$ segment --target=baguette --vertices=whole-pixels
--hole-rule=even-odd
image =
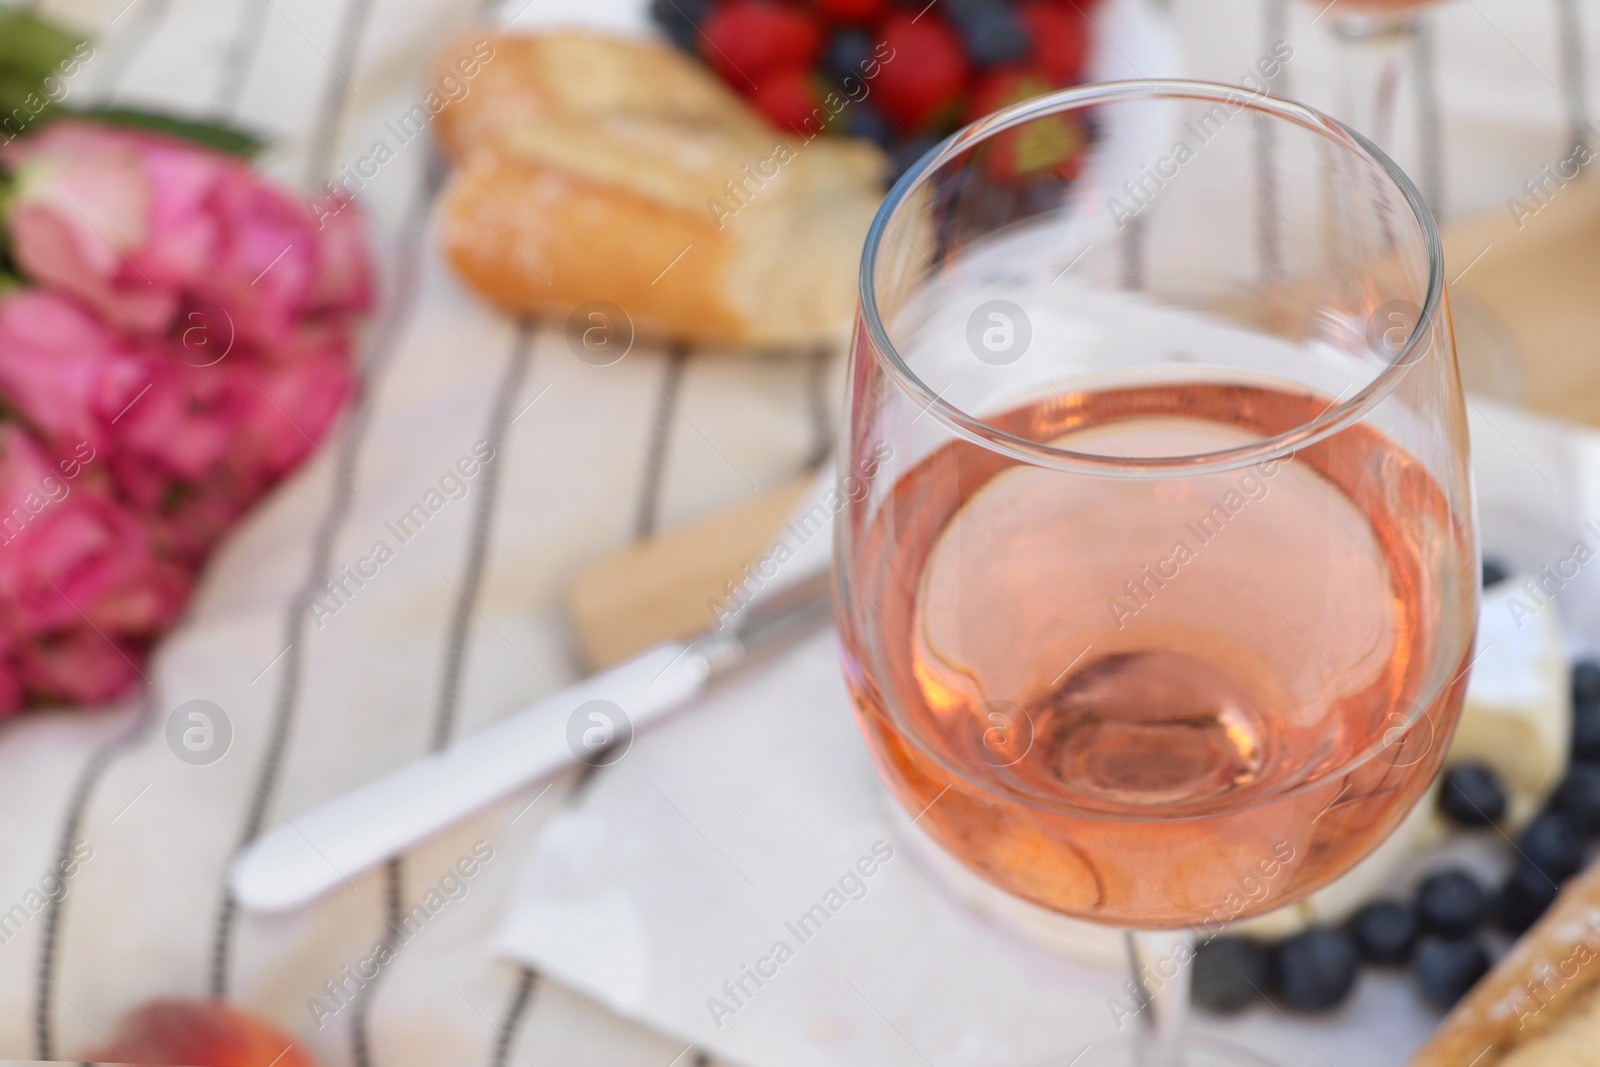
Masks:
[[[461,98],[446,101],[435,121],[435,131],[445,156],[459,163],[473,148],[495,144],[525,120],[558,116],[581,119],[617,115],[649,116],[717,127],[743,127],[754,133],[764,132],[764,123],[730,89],[675,50],[651,40],[636,40],[581,31],[558,31],[541,34],[469,34],[440,52],[434,85],[454,75],[459,81],[471,67],[469,57],[483,58]]]
[[[778,133],[698,65],[661,46],[577,32],[534,38],[493,38],[494,60],[483,65],[471,92],[442,111],[435,128],[457,162],[441,207],[441,237],[445,255],[467,285],[509,312],[565,318],[581,305],[603,300],[621,308],[641,336],[762,348],[799,348],[844,341],[854,312],[856,275],[863,239],[877,206],[886,159],[870,144],[831,137],[802,138]]]

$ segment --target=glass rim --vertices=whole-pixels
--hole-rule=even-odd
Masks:
[[[1359,420],[1389,396],[1419,356],[1419,348],[1427,342],[1444,297],[1444,270],[1442,244],[1435,219],[1414,183],[1387,154],[1354,129],[1308,105],[1222,83],[1185,79],[1142,79],[1089,84],[1056,91],[1003,108],[966,125],[926,152],[894,184],[876,213],[865,240],[858,276],[861,321],[880,367],[927,412],[961,436],[985,448],[1026,463],[1099,476],[1193,475],[1222,472],[1278,458],[1327,438]],[[1316,132],[1377,166],[1402,195],[1421,231],[1428,256],[1428,283],[1418,318],[1404,344],[1385,367],[1350,399],[1333,401],[1309,422],[1250,444],[1185,456],[1133,457],[1080,452],[1032,441],[1001,429],[945,400],[912,370],[891,341],[879,311],[875,275],[879,252],[895,211],[941,165],[963,151],[1002,132],[1042,116],[1075,110],[1091,104],[1130,99],[1185,99],[1243,106]]]

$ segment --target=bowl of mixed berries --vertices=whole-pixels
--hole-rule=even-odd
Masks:
[[[1095,0],[651,0],[651,19],[677,46],[697,56],[779,129],[804,139],[833,133],[870,139],[887,151],[895,178],[942,138],[962,125],[999,108],[1088,79],[1094,42],[1101,36]],[[1090,137],[1088,130],[1063,123],[1013,145],[1004,164],[1018,172],[1052,171],[1065,178]]]

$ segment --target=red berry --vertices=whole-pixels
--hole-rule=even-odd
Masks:
[[[959,38],[949,26],[930,14],[920,18],[910,12],[894,12],[880,26],[881,66],[873,85],[882,112],[903,132],[914,131],[925,126],[943,109],[953,106],[966,84],[969,65]]]
[[[1052,0],[1023,0],[1017,7],[1017,13],[1031,33],[1034,43],[1032,56],[1034,65],[1048,77],[1053,85],[1059,87],[1080,81],[1088,52],[1090,31],[1086,18],[1075,10],[1062,7]]]
[[[781,68],[801,68],[809,66],[815,59],[821,43],[821,29],[813,15],[798,8],[765,0],[731,0],[714,8],[702,24],[701,55],[732,86],[743,92],[751,92],[762,83],[762,75]]]
[[[1020,126],[1000,132],[988,144],[984,163],[991,176],[997,179],[1037,176],[1048,171],[1057,177],[1070,179],[1076,176],[1081,151],[1087,139],[1084,126],[1074,113],[1039,116]],[[1052,87],[1043,73],[1032,67],[1008,67],[987,72],[974,88],[967,113],[968,122],[991,112],[1049,91]]]
[[[965,121],[970,122],[1004,107],[1050,91],[1054,87],[1043,73],[1030,67],[1000,67],[982,73],[972,91],[965,114]]]
[[[812,0],[815,7],[826,17],[840,23],[858,25],[874,22],[887,6],[887,0]]]
[[[801,68],[789,68],[769,72],[759,79],[760,85],[750,96],[750,101],[764,116],[781,129],[791,129],[802,135],[813,135],[821,130],[822,122],[815,114],[819,104],[819,96],[812,76],[808,70]]]

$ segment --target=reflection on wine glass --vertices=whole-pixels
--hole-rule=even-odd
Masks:
[[[1060,913],[1129,929],[1145,1035],[1132,1046],[1097,1041],[1081,1065],[1137,1062],[1143,1067],[1263,1061],[1181,1036],[1191,929],[1209,937],[1229,922],[1295,901],[1346,871],[1391,831],[1436,775],[1460,708],[1476,620],[1477,574],[1465,424],[1434,222],[1411,183],[1368,141],[1313,109],[1204,82],[1142,82],[1083,87],[1022,104],[972,125],[907,172],[879,213],[864,256],[844,469],[874,472],[868,492],[849,501],[837,533],[838,616],[845,674],[880,773],[920,831],[994,886]],[[1087,157],[1065,164],[1017,150],[1063,120],[1093,132]],[[1263,173],[1253,129],[1272,124],[1278,152]]]

